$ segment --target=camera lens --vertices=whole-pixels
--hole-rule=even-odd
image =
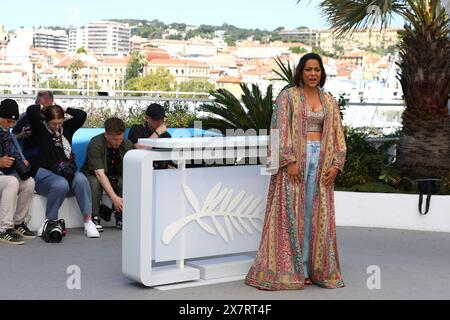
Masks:
[[[49,237],[50,236],[51,243],[52,242],[61,242],[63,235],[61,228],[58,226],[51,230]]]

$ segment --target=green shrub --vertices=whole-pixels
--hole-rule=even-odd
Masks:
[[[381,176],[386,175],[386,171],[388,167],[389,158],[387,151],[395,142],[390,141],[377,148],[374,145],[367,141],[368,136],[352,128],[345,128],[346,141],[347,145],[347,160],[343,174],[336,179],[336,187],[349,187],[378,181]]]
[[[449,176],[443,179],[442,180],[440,185],[440,189],[438,193],[440,195],[450,195],[450,174]]]
[[[143,123],[146,110],[147,108],[135,106],[127,109],[122,105],[120,105],[113,110],[110,108],[101,108],[93,105],[83,109],[89,114],[84,125],[85,128],[104,128],[104,123],[108,118],[117,117],[123,120],[128,128],[132,127],[134,125]],[[163,105],[166,111],[166,118],[167,116],[166,124],[168,128],[187,128],[192,125],[198,118],[196,112],[191,111],[188,104],[184,102],[165,102]]]

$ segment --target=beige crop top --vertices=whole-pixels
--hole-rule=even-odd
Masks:
[[[324,112],[323,110],[319,112],[313,112],[308,110],[307,117],[307,132],[323,132],[323,126],[325,117]]]

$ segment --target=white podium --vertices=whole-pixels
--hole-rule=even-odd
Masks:
[[[266,160],[269,136],[240,137],[161,139],[141,139],[139,143],[153,149],[143,150],[134,150],[127,153],[124,162],[124,213],[122,267],[124,275],[135,281],[149,287],[192,281],[229,277],[246,274],[254,259],[248,253],[257,251],[263,227],[268,187],[270,176],[261,165],[234,165],[186,169],[186,163],[193,161],[219,161],[223,159],[233,162],[243,158]],[[153,162],[162,160],[171,160],[179,165],[177,170],[153,170]]]

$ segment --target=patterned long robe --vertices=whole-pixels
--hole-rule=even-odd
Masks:
[[[305,206],[307,143],[307,111],[303,89],[299,86],[282,91],[274,106],[274,113],[272,121],[272,132],[279,131],[279,168],[276,174],[272,176],[269,189],[265,221],[259,250],[257,257],[246,278],[246,284],[265,290],[287,290],[304,289],[303,254],[306,204]],[[314,284],[328,289],[341,288],[345,286],[341,275],[336,237],[334,197],[334,186],[326,187],[323,177],[331,167],[336,167],[342,172],[344,166],[347,148],[338,104],[331,95],[319,89],[320,98],[324,107],[325,117],[316,185],[311,220],[310,253],[311,270],[310,277]],[[287,165],[295,161],[300,168],[301,178],[299,186],[288,182]],[[276,151],[269,148],[269,156]]]

